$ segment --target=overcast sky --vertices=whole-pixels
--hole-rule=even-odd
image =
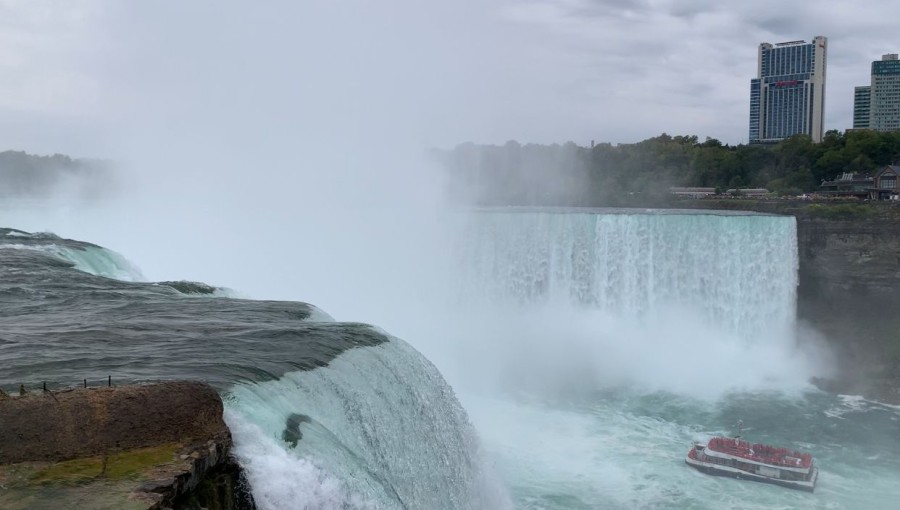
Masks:
[[[893,0],[792,2],[765,0],[750,2],[643,0],[461,0],[440,3],[411,0],[282,2],[73,0],[0,0],[0,148],[89,156],[120,157],[138,150],[202,148],[218,152],[303,150],[304,144],[340,150],[355,146],[371,151],[388,144],[450,147],[465,141],[500,143],[513,138],[522,142],[635,142],[664,132],[714,137],[728,143],[747,142],[749,80],[755,75],[758,43],[829,37],[825,128],[843,130],[851,126],[853,86],[868,84],[870,63],[885,53],[900,52],[895,19],[900,10]]]
[[[855,3],[831,0],[803,3],[768,0],[749,2],[696,1],[478,0],[264,0],[0,0],[0,148],[110,158],[120,164],[124,192],[85,208],[41,206],[25,211],[3,212],[3,225],[91,241],[123,253],[152,281],[190,279],[233,288],[255,298],[308,300],[342,320],[372,321],[403,337],[413,321],[431,327],[429,308],[411,297],[432,293],[434,279],[457,274],[443,265],[452,256],[457,233],[441,212],[442,174],[429,167],[423,149],[473,142],[634,142],[666,132],[739,143],[747,139],[750,79],[755,75],[758,44],[829,36],[826,129],[850,127],[853,86],[868,83],[870,61],[899,50],[894,3],[883,0]]]

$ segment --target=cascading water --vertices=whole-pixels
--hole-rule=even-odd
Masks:
[[[463,238],[456,255],[460,277],[451,293],[461,314],[472,319],[462,342],[485,353],[480,371],[489,383],[532,387],[638,385],[646,390],[673,389],[695,395],[715,396],[729,389],[804,384],[813,371],[812,362],[798,355],[795,335],[797,270],[795,218],[755,214],[715,214],[688,211],[560,210],[498,210],[482,210],[468,216],[461,229]],[[530,372],[534,366],[541,367],[540,378]],[[696,362],[710,360],[699,370]],[[465,360],[466,371],[474,365]],[[736,365],[749,367],[735,372]]]
[[[14,229],[0,228],[0,248],[33,250],[60,258],[73,264],[76,269],[92,274],[125,281],[143,281],[144,278],[139,269],[134,266],[121,255],[113,251],[89,243],[64,240],[53,234],[44,232],[30,233]]]
[[[642,320],[674,305],[691,308],[710,321],[744,337],[757,340],[764,336],[779,337],[794,326],[797,278],[796,229],[794,217],[742,214],[636,213],[624,211],[609,213],[573,212],[556,213],[538,212],[486,212],[472,216],[470,239],[463,247],[462,264],[466,278],[461,291],[463,300],[480,302],[561,303],[598,310]]]
[[[260,510],[292,509],[511,508],[504,486],[496,480],[484,458],[475,431],[449,385],[434,366],[406,342],[366,324],[335,322],[329,315],[306,303],[244,300],[222,296],[213,287],[195,282],[144,283],[125,281],[138,273],[118,254],[88,243],[0,228],[0,372],[0,389],[46,383],[53,388],[108,375],[118,384],[181,378],[206,380],[225,394],[228,421],[234,431],[236,455],[243,461]]]
[[[467,215],[457,256],[459,275],[451,293],[461,322],[456,340],[468,357],[445,370],[511,488],[517,508],[890,508],[888,493],[900,468],[898,459],[884,460],[880,453],[885,443],[898,446],[892,435],[900,413],[894,408],[869,402],[861,409],[814,389],[807,380],[822,369],[817,351],[799,344],[796,328],[797,244],[794,218],[769,215],[690,211],[547,210],[489,209]],[[752,425],[747,432],[756,440],[788,445],[814,452],[822,471],[816,496],[706,476],[684,467],[683,459],[692,441],[728,433],[739,418]],[[859,426],[869,431],[870,437],[852,438]],[[847,443],[854,444],[854,454],[846,456]]]
[[[360,508],[501,509],[511,506],[497,481],[485,465],[474,430],[454,395],[434,366],[400,339],[393,339],[379,346],[348,351],[324,368],[288,374],[276,381],[257,384],[241,384],[230,390],[227,418],[235,435],[238,455],[246,469],[261,509],[315,508],[320,509]]]
[[[451,383],[454,392],[428,360],[408,345],[368,325],[337,322],[306,303],[227,299],[194,282],[142,283],[118,281],[126,267],[114,254],[86,243],[10,230],[0,232],[0,387],[64,385],[101,374],[122,382],[177,378],[203,378],[222,390],[238,456],[246,466],[260,508],[515,508],[530,509],[615,508],[893,508],[900,469],[896,431],[900,409],[861,399],[820,393],[805,382],[818,367],[793,335],[797,256],[793,220],[775,216],[686,213],[688,212],[542,211],[484,211],[468,216],[450,271],[417,271],[416,276],[434,276],[428,295],[393,293],[391,303],[412,325],[411,345],[426,353]],[[683,459],[691,441],[727,432],[741,418],[753,439],[812,451],[822,471],[815,495],[706,476],[684,466]]]

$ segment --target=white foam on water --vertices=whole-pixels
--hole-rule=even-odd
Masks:
[[[512,508],[506,492],[486,461],[476,434],[453,392],[434,367],[405,342],[395,339],[379,346],[352,349],[341,354],[326,367],[286,374],[277,381],[235,385],[227,399],[229,426],[234,419],[235,452],[245,462],[256,493],[273,494],[273,508],[317,507],[315,501],[284,492],[284,484],[302,484],[321,479],[325,487],[310,492],[309,498],[323,494],[338,501],[351,501],[350,509],[361,502],[374,508],[498,508]],[[294,449],[281,439],[288,417],[294,414],[307,416],[299,426],[303,436]],[[286,465],[286,473],[272,478],[271,448],[280,450],[274,457],[301,468],[295,476]],[[252,423],[254,427],[243,427],[241,420]],[[338,489],[331,480],[340,481]]]
[[[243,467],[253,491],[254,500],[260,510],[285,510],[306,509],[339,510],[348,508],[373,509],[379,506],[356,495],[346,493],[340,480],[309,460],[293,455],[274,439],[263,433],[259,426],[251,422],[240,413],[233,410],[227,410],[226,418],[233,435],[240,444],[236,452],[239,461]]]

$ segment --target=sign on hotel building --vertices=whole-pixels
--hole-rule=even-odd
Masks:
[[[824,133],[823,126],[826,70],[827,38],[823,36],[815,36],[810,44],[804,41],[794,41],[775,44],[763,43],[759,45],[757,78],[751,79],[749,142],[754,143],[773,143],[797,134],[808,134],[814,142],[821,142]]]

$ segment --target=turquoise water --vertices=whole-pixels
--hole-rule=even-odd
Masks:
[[[900,409],[857,397],[824,394],[807,384],[810,377],[830,373],[830,356],[814,333],[796,326],[796,228],[792,218],[762,215],[546,210],[542,211],[485,211],[463,215],[447,234],[453,247],[444,258],[414,273],[429,293],[404,293],[385,287],[379,310],[394,310],[404,330],[403,341],[368,325],[334,321],[327,312],[303,303],[231,299],[216,295],[188,296],[165,284],[139,283],[140,272],[119,255],[85,243],[6,230],[1,248],[0,315],[5,333],[0,340],[2,385],[79,382],[84,374],[110,374],[120,381],[191,377],[213,381],[226,400],[226,416],[261,509],[325,508],[720,509],[894,509],[900,493]],[[732,432],[737,420],[744,420],[746,438],[812,452],[821,471],[817,491],[810,494],[763,484],[707,476],[683,465],[691,442]],[[286,419],[294,413],[305,416],[296,448],[282,439]]]
[[[900,474],[897,432],[900,427],[900,409],[853,397],[836,397],[811,390],[797,394],[767,393],[733,394],[713,402],[664,393],[637,395],[622,389],[571,400],[561,405],[558,399],[462,397],[501,473],[509,480],[517,508],[540,509],[600,508],[787,509],[895,509]],[[758,483],[708,476],[687,467],[682,461],[693,441],[733,432],[737,419],[744,419],[747,439],[798,448],[812,453],[820,469],[819,483],[814,494]]]
[[[674,211],[486,211],[472,217],[459,250],[462,262],[459,305],[472,327],[461,331],[457,340],[480,355],[480,360],[461,359],[445,369],[510,490],[517,509],[637,508],[754,509],[774,508],[891,509],[900,497],[900,409],[852,396],[828,395],[809,385],[809,377],[831,373],[830,354],[816,333],[796,324],[797,257],[795,221],[790,217]],[[683,460],[693,441],[734,432],[735,422],[744,420],[748,439],[809,451],[820,466],[819,485],[814,495],[764,484],[708,476],[686,467]]]

